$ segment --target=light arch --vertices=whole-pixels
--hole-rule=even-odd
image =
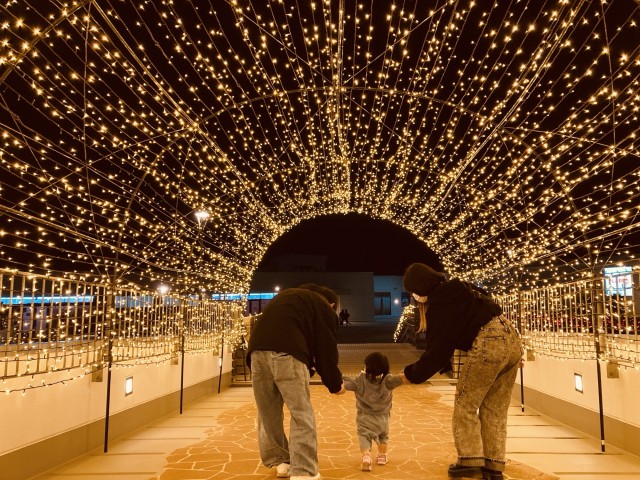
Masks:
[[[637,27],[638,3],[620,0],[607,3],[506,2],[499,5],[438,1],[428,11],[420,1],[376,3],[376,8],[351,0],[293,5],[287,2],[193,2],[178,9],[170,2],[87,0],[67,8],[62,2],[26,0],[0,6],[6,38],[0,47],[0,89],[2,265],[26,271],[90,277],[147,287],[158,281],[170,281],[185,292],[201,284],[214,291],[243,291],[267,248],[284,232],[315,216],[354,212],[389,221],[411,232],[439,255],[449,271],[474,281],[506,286],[515,272],[526,282],[587,276],[611,262],[635,262],[639,247],[639,123],[640,45]],[[204,226],[193,219],[199,209],[211,213]]]

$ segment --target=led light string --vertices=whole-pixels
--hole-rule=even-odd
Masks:
[[[592,242],[596,268],[618,257],[616,247],[624,247],[633,260],[639,247],[635,184],[639,174],[626,157],[637,158],[639,45],[627,41],[636,30],[637,6],[615,1],[606,5],[542,3],[528,13],[516,6],[436,3],[427,13],[414,2],[385,4],[375,11],[346,0],[338,8],[325,1],[296,10],[283,4],[204,4],[179,11],[175,5],[91,2],[65,12],[52,5],[37,15],[29,14],[30,1],[2,6],[7,41],[0,46],[0,60],[10,67],[3,76],[5,115],[22,102],[48,122],[45,127],[16,112],[11,121],[0,119],[4,135],[0,168],[16,181],[2,187],[2,198],[21,197],[12,207],[12,229],[3,226],[0,241],[14,264],[35,271],[55,270],[74,259],[66,275],[120,275],[122,282],[148,287],[157,281],[204,283],[212,290],[242,291],[270,242],[305,219],[325,214],[355,211],[403,225],[441,255],[448,271],[472,280],[507,282],[516,258],[525,284],[559,279],[594,266],[577,248]],[[201,207],[213,213],[201,248],[190,248],[199,232],[188,216]],[[24,264],[19,251],[46,244],[41,259]],[[137,190],[128,168],[143,178]],[[31,83],[30,89],[19,88],[18,75]],[[34,221],[46,209],[49,225]],[[577,208],[564,213],[572,200]]]

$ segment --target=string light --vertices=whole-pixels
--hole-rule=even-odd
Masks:
[[[5,267],[146,289],[164,281],[180,291],[246,292],[253,272],[269,246],[281,235],[304,220],[322,215],[355,212],[391,221],[409,230],[439,255],[445,268],[454,275],[500,288],[586,278],[605,263],[637,259],[640,194],[638,158],[640,59],[638,45],[638,2],[512,2],[490,3],[435,1],[426,10],[419,0],[376,3],[375,8],[352,0],[304,3],[227,1],[181,4],[138,1],[47,2],[26,0],[0,5],[3,38],[0,43],[2,113],[0,117],[1,257]],[[202,228],[191,218],[200,210],[210,215]]]
[[[404,307],[395,330],[393,337],[394,342],[405,342],[407,336],[415,335],[415,327],[416,323],[415,316],[415,306],[409,305]]]

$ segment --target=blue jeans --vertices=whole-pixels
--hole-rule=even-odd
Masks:
[[[455,444],[458,454],[458,464],[468,466],[482,466],[496,470],[504,471],[505,459],[508,409],[522,351],[519,335],[510,323],[501,315],[494,318],[481,328],[473,343],[459,376],[456,391],[453,416],[453,431]]]
[[[252,385],[258,412],[258,442],[262,463],[269,468],[282,463],[290,463],[291,467],[290,472],[292,476],[314,476],[318,472],[317,439],[315,416],[310,400],[309,371],[307,366],[289,354],[270,351],[253,351],[251,355]],[[285,403],[291,415],[289,440],[284,430],[284,416],[283,407]]]

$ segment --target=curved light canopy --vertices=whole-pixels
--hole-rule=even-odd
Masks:
[[[92,0],[62,1],[23,0],[2,2],[0,50],[0,245],[2,266],[37,272],[56,272],[148,287],[164,281],[188,290],[245,291],[262,256],[278,237],[308,218],[354,212],[394,222],[412,233],[438,254],[449,273],[474,281],[506,286],[515,282],[538,282],[586,276],[608,264],[635,261],[640,243],[640,148],[640,5],[633,1],[388,1]]]

